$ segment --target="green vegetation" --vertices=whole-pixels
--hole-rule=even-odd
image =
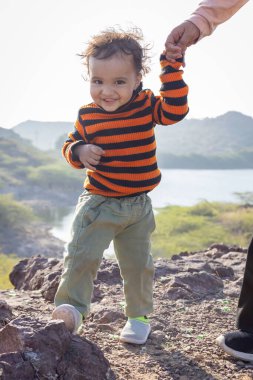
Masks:
[[[152,237],[152,251],[155,258],[160,257],[171,257],[171,255],[186,251],[197,251],[207,249],[212,243],[223,243],[229,245],[238,245],[243,247],[247,247],[252,236],[253,214],[253,207],[249,203],[252,198],[252,193],[246,193],[244,194],[239,194],[241,202],[246,201],[245,205],[241,204],[220,203],[216,202],[210,203],[206,201],[191,207],[171,206],[157,210],[156,221],[157,227]],[[2,227],[0,231],[0,248],[8,233],[9,238],[15,236],[15,231],[19,231],[23,228],[31,223],[36,219],[31,208],[16,200],[10,195],[0,195],[0,223]],[[19,258],[14,255],[5,255],[0,252],[0,289],[6,289],[12,287],[9,281],[8,276],[14,265],[18,262]]]
[[[60,189],[63,185],[68,186],[74,181],[75,182],[74,186],[77,186],[77,180],[80,186],[81,178],[80,172],[72,168],[66,163],[62,157],[57,159],[48,153],[42,152],[32,146],[24,140],[21,145],[16,139],[5,140],[3,137],[0,141],[0,163],[1,167],[0,172],[0,179],[4,179],[5,182],[8,177],[11,184],[17,184],[22,185],[23,183],[34,184],[45,187],[49,185]]]
[[[75,190],[81,187],[82,180],[84,179],[84,173],[82,173],[78,170],[73,169],[62,160],[62,162],[56,160],[52,163],[49,163],[45,165],[41,165],[40,167],[29,167],[27,175],[27,179],[31,184],[40,186],[41,190],[42,188],[53,190],[53,189],[63,191],[70,192],[71,190]]]
[[[234,194],[236,195],[240,202],[241,203],[246,206],[253,206],[253,192],[235,192]]]
[[[13,288],[13,286],[10,282],[9,279],[9,275],[12,270],[14,266],[20,259],[14,255],[9,255],[1,254],[0,252],[0,290],[4,290]]]
[[[21,228],[29,223],[30,223],[36,219],[31,208],[24,204],[15,200],[11,194],[7,194],[3,195],[0,195],[0,223],[2,227],[0,233],[0,242],[1,240],[1,234],[5,234],[6,229],[11,229],[16,230]]]
[[[26,181],[26,174],[29,166],[32,165],[36,167],[45,163],[46,159],[38,150],[30,145],[27,141],[20,139],[19,138],[19,142],[13,132],[14,138],[11,134],[10,138],[1,137],[0,133],[0,182],[1,189],[8,185],[15,187],[20,186]]]
[[[4,249],[10,242],[13,243],[19,234],[20,238],[17,242],[21,243],[24,236],[25,228],[31,224],[36,218],[33,213],[32,209],[24,204],[13,199],[12,195],[8,194],[9,195],[0,195],[0,223],[1,227],[0,232],[0,289],[8,289],[13,287],[9,280],[9,274],[14,266],[14,265],[21,259],[14,254],[4,254]]]
[[[71,168],[65,161],[59,152],[53,154],[52,152],[44,152],[32,146],[30,142],[22,138],[15,133],[11,131],[0,128],[0,191],[4,193],[8,191],[14,195],[18,194],[18,198],[29,199],[34,199],[34,193],[37,200],[42,200],[51,198],[57,205],[57,202],[62,203],[66,200],[68,204],[75,204],[77,196],[81,191],[84,178],[84,171]]]
[[[156,217],[157,228],[152,237],[152,250],[154,257],[169,257],[174,254],[185,251],[196,251],[208,248],[211,244],[221,242],[228,245],[237,245],[247,247],[252,234],[253,216],[253,208],[234,204],[212,202],[214,203],[203,202],[191,207],[171,206],[158,210]]]

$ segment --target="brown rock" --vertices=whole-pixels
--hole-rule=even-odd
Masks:
[[[210,266],[212,269],[213,273],[217,275],[219,277],[223,279],[228,278],[233,278],[234,276],[234,271],[232,267],[227,266],[217,263],[211,263]]]
[[[99,270],[97,275],[97,279],[95,280],[95,284],[99,282],[102,282],[108,285],[114,285],[122,282],[122,280],[120,274],[119,268],[115,260],[109,260],[103,259]]]
[[[223,284],[222,280],[208,273],[201,271],[203,272],[188,274],[190,273],[183,273],[175,276],[172,280],[167,291],[167,292],[172,288],[179,288],[179,291],[185,290],[181,293],[182,299],[186,294],[188,299],[190,293],[195,296],[201,296],[211,294],[215,294],[223,289]]]
[[[60,279],[63,267],[63,263],[62,260],[54,259],[50,259],[43,257],[37,256],[22,260],[15,265],[9,277],[11,282],[15,287],[16,289],[27,290],[36,290],[41,289],[43,295],[46,300],[53,301]]]
[[[31,380],[35,379],[35,372],[33,367],[31,363],[23,358],[22,354],[18,352],[13,352],[11,353],[5,354],[1,354],[0,357],[0,376],[1,380],[12,380],[16,379],[21,380]]]
[[[26,317],[22,317],[14,320],[0,330],[0,371],[3,380],[18,379],[34,380],[39,378],[44,379],[74,379],[95,380],[114,379],[113,373],[110,369],[109,363],[104,357],[101,351],[96,345],[84,338],[71,335],[66,328],[63,322],[59,321],[49,321],[36,320]]]
[[[93,306],[92,310],[92,314],[93,314],[92,320],[97,322],[98,323],[106,324],[114,322],[120,319],[124,319],[124,313],[118,310],[113,310],[113,307],[110,309],[107,307],[103,305],[97,304],[99,305]]]
[[[0,327],[6,325],[11,320],[13,316],[11,307],[8,305],[6,301],[2,300],[0,300]]]

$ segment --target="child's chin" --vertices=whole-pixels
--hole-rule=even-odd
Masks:
[[[112,112],[116,111],[119,107],[117,104],[117,106],[115,105],[104,105],[103,107],[105,111]]]

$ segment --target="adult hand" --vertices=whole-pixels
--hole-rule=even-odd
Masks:
[[[184,56],[186,49],[197,41],[200,35],[200,30],[196,25],[189,21],[185,21],[173,29],[168,36],[165,43],[166,55],[167,60],[171,62],[175,62],[175,60]]]
[[[85,167],[92,170],[96,170],[95,166],[99,164],[101,157],[101,156],[105,154],[104,150],[102,149],[98,146],[91,144],[87,144],[83,145],[79,145],[74,148],[74,152],[79,158],[79,159]]]

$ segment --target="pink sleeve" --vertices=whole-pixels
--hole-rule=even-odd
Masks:
[[[218,25],[224,22],[230,18],[245,4],[250,0],[205,0],[200,3],[198,8],[196,9],[188,20],[195,24],[199,28],[200,32],[200,39],[211,34],[215,29]]]

